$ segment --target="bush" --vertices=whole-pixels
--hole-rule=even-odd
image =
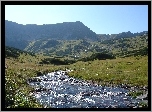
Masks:
[[[147,55],[148,57],[148,47],[144,47],[144,48],[139,50],[127,51],[120,54],[120,56],[127,57],[132,56],[142,56]],[[126,56],[124,56],[124,55],[125,55]]]
[[[28,88],[25,81],[25,77],[19,78],[19,74],[18,76],[15,70],[14,72],[14,69],[7,69],[9,70],[5,71],[5,108],[33,108],[42,107],[41,105],[36,102],[36,99],[30,96],[28,96],[29,92],[30,92],[30,88]]]
[[[77,62],[73,60],[65,60],[63,61],[59,59],[53,58],[46,58],[42,60],[39,64],[48,64],[61,65],[66,65],[71,64]]]
[[[116,57],[112,54],[99,53],[95,53],[93,54],[89,57],[83,58],[78,61],[92,61],[96,59],[100,60],[111,59],[115,59]]]

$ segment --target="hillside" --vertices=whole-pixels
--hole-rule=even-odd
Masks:
[[[72,40],[66,41],[68,40],[63,41],[59,40],[45,39],[39,39],[41,40],[37,40],[30,43],[29,44],[24,50],[26,51],[38,53],[38,54],[43,53],[45,55],[52,56],[56,55],[54,56],[68,57],[77,58],[81,57],[80,58],[90,55],[94,52],[96,52],[96,50],[102,52],[100,51],[105,51],[105,49],[99,48],[100,47],[96,46],[96,43],[95,42],[91,42],[84,40]]]
[[[20,50],[21,49],[12,48],[14,47],[5,46],[5,58],[11,57],[16,58],[17,58],[22,54],[27,54],[33,56],[35,56],[34,53],[29,52]]]
[[[144,35],[145,36],[138,36],[129,38],[125,38],[113,39],[102,41],[100,44],[102,45],[107,49],[115,54],[115,55],[120,56],[126,56],[130,54],[132,52],[136,52],[136,50],[141,50],[145,48],[149,49],[148,48],[148,36]],[[127,55],[124,55],[125,54]]]
[[[148,36],[144,35],[145,36],[139,36],[127,38],[123,38],[113,39],[95,42],[88,41],[86,40],[72,40],[66,41],[47,39],[41,39],[34,41],[33,41],[24,49],[25,51],[34,52],[40,54],[42,54],[41,53],[45,55],[52,56],[68,57],[78,59],[88,56],[89,56],[94,53],[99,52],[114,54],[119,57],[119,56],[123,56],[134,55],[133,52],[135,52],[138,50],[143,50],[144,48],[148,48]]]

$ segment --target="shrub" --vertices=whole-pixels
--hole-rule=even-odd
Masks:
[[[97,59],[100,60],[111,59],[115,59],[116,57],[112,54],[99,53],[95,53],[93,54],[89,57],[83,58],[78,61],[92,61]]]
[[[61,65],[66,65],[71,64],[77,62],[74,60],[65,60],[63,61],[59,59],[53,58],[46,58],[42,60],[39,64],[48,64]]]

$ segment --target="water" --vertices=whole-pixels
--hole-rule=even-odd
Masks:
[[[135,99],[130,96],[126,96],[129,91],[129,90],[123,88],[117,87],[105,87],[98,85],[92,84],[85,81],[76,79],[68,76],[65,71],[59,71],[55,72],[51,72],[46,75],[32,78],[34,79],[28,79],[28,84],[34,88],[35,88],[35,91],[33,92],[33,96],[42,104],[46,107],[57,108],[124,108],[137,107],[140,101],[139,99]]]

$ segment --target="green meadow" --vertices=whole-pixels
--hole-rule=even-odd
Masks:
[[[5,103],[6,108],[20,108],[24,107],[28,108],[32,108],[32,107],[36,108],[43,107],[39,104],[37,104],[36,100],[29,96],[30,91],[33,89],[29,87],[27,83],[27,79],[32,77],[37,76],[38,73],[46,74],[53,71],[58,70],[62,70],[69,69],[74,71],[70,72],[69,73],[69,77],[70,76],[88,81],[93,81],[91,82],[97,83],[101,85],[112,86],[122,84],[126,84],[130,86],[137,86],[141,87],[149,85],[148,84],[148,56],[135,56],[137,57],[131,56],[129,57],[112,59],[100,60],[96,59],[92,61],[88,61],[84,62],[82,61],[78,61],[72,64],[66,65],[43,64],[38,63],[42,61],[41,60],[46,58],[47,57],[41,55],[33,56],[26,54],[22,53],[18,58],[14,58],[10,57],[5,59],[6,64],[8,68],[6,69],[5,70],[5,78],[6,82],[5,86],[6,98],[5,97],[6,105]]]

